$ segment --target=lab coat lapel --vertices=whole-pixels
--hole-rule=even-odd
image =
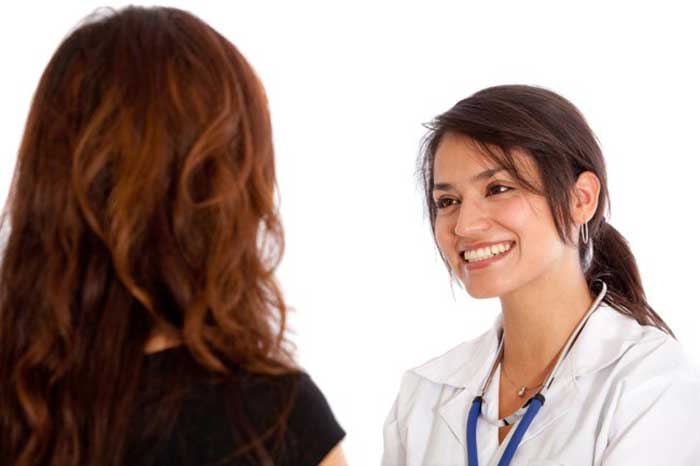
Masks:
[[[467,416],[473,400],[479,392],[481,383],[486,376],[496,355],[502,318],[500,313],[496,318],[492,328],[475,340],[466,343],[455,350],[414,370],[420,375],[436,382],[450,386],[454,390],[440,405],[437,409],[439,422],[446,424],[450,433],[466,451],[466,428]]]
[[[463,448],[466,454],[466,426],[468,413],[471,408],[474,398],[478,395],[481,388],[481,384],[487,376],[496,355],[502,318],[499,314],[492,329],[476,341],[471,347],[465,348],[465,354],[461,357],[468,357],[470,362],[446,379],[446,383],[462,390],[441,405],[438,411],[443,422],[447,424],[451,433]],[[482,434],[487,423],[478,423],[477,440],[479,451],[484,451],[487,436]]]
[[[579,377],[594,373],[614,363],[642,338],[645,330],[643,326],[639,325],[636,320],[619,312],[603,302],[598,310],[592,315],[588,324],[584,329],[580,337],[581,343],[574,348],[572,361],[574,376]]]
[[[477,394],[475,390],[465,388],[458,394],[444,404],[439,409],[439,415],[443,422],[446,423],[455,439],[466,449],[466,428],[468,413],[474,398]]]

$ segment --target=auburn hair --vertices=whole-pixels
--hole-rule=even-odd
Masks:
[[[654,326],[673,336],[673,332],[647,301],[637,264],[626,240],[605,218],[606,209],[610,208],[605,161],[596,137],[579,110],[569,101],[552,91],[539,87],[523,85],[502,85],[483,89],[462,100],[427,124],[428,132],[424,138],[418,168],[433,233],[437,210],[432,198],[433,185],[433,169],[437,149],[445,134],[454,133],[470,137],[482,150],[483,154],[500,168],[504,169],[525,188],[546,198],[560,239],[567,244],[576,244],[576,238],[568,237],[575,224],[569,208],[574,185],[581,172],[590,171],[597,176],[601,184],[598,207],[588,226],[591,241],[586,244],[578,242],[579,257],[591,292],[604,280],[608,289],[604,300],[618,311],[635,319],[641,324]],[[519,172],[512,153],[514,149],[521,149],[536,165],[543,187],[538,188]]]
[[[270,120],[265,92],[252,67],[230,42],[201,20],[179,9],[129,7],[119,10],[100,10],[65,37],[41,76],[30,110],[3,219],[9,232],[0,270],[0,463],[17,466],[117,465],[122,460],[138,389],[145,345],[158,328],[171,328],[199,364],[210,372],[226,374],[235,366],[266,375],[296,372],[285,331],[286,306],[274,275],[283,250],[283,234],[276,205],[276,185]]]

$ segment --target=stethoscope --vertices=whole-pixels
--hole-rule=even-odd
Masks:
[[[478,466],[476,435],[477,422],[480,416],[484,417],[488,423],[500,427],[512,425],[521,418],[497,466],[508,466],[512,459],[526,431],[545,402],[545,396],[559,372],[561,364],[570,350],[574,342],[592,314],[598,307],[607,292],[607,285],[601,281],[602,289],[583,318],[570,336],[553,369],[538,392],[527,401],[524,405],[511,415],[501,419],[493,419],[486,416],[484,396],[503,354],[503,339],[501,336],[496,356],[486,379],[481,387],[480,394],[474,398],[468,416],[466,438],[467,444],[468,466]]]

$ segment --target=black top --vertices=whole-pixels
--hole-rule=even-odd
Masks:
[[[302,372],[277,376],[254,374],[241,369],[225,377],[213,375],[200,367],[184,348],[174,348],[146,356],[144,385],[135,422],[141,425],[133,430],[142,436],[128,440],[124,464],[130,466],[216,466],[251,465],[316,466],[346,434],[336,420],[324,396],[308,375]],[[251,448],[251,440],[262,436],[257,448]],[[168,387],[184,385],[187,389],[176,392]],[[245,451],[239,451],[243,446],[249,446]]]

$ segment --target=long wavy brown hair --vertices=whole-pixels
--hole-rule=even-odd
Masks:
[[[116,465],[122,462],[145,357],[144,347],[157,329],[171,329],[201,366],[214,373],[228,373],[233,366],[264,374],[296,372],[285,334],[286,305],[273,275],[283,250],[283,237],[275,200],[276,187],[270,119],[264,89],[250,65],[232,44],[200,19],[178,9],[129,7],[118,11],[98,11],[68,35],[53,55],[38,84],[24,132],[2,225],[10,230],[0,268],[0,464],[18,466]]]

